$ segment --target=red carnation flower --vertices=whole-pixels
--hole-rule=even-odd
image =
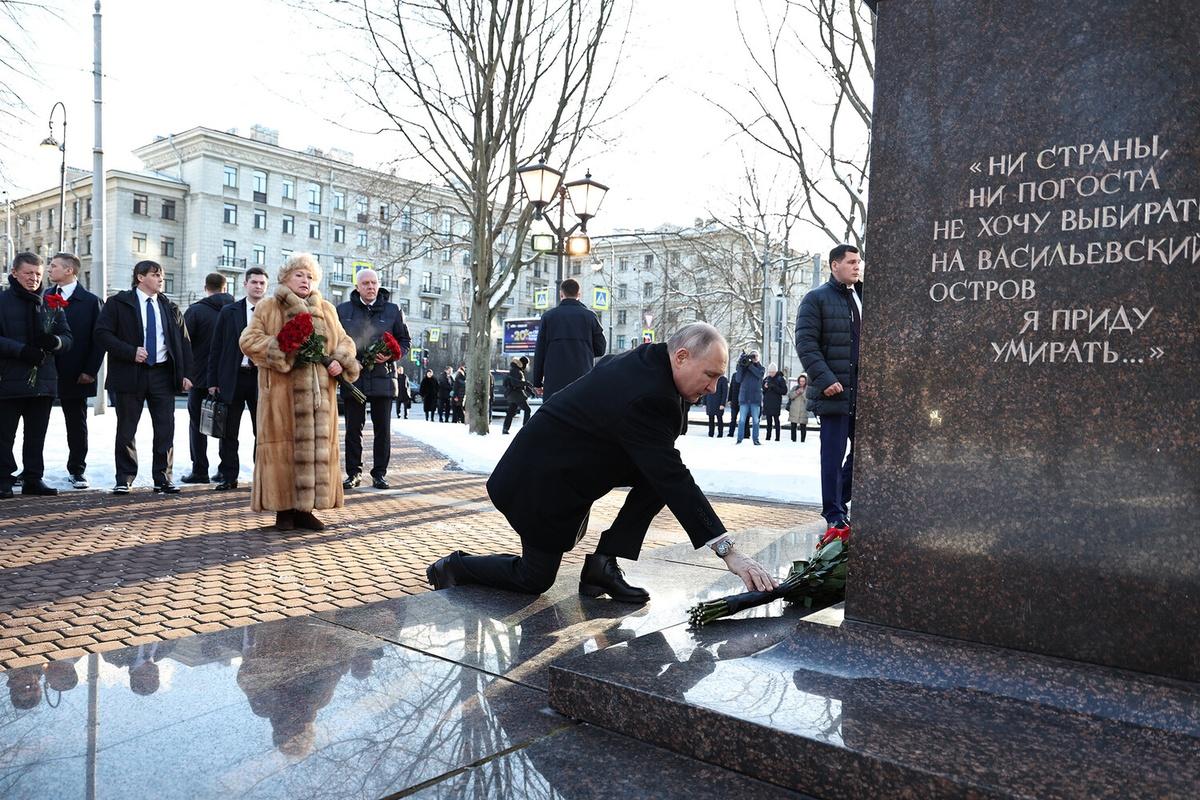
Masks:
[[[47,308],[51,310],[63,310],[67,308],[69,304],[68,300],[60,294],[49,294],[44,297],[44,302]]]
[[[403,350],[400,344],[390,332],[384,332],[382,337],[387,349],[391,352],[393,360],[399,360],[403,355]]]

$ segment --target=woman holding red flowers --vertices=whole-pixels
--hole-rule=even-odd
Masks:
[[[313,255],[301,253],[292,255],[280,271],[274,295],[260,302],[239,341],[241,349],[258,367],[257,447],[252,495],[253,511],[276,511],[275,528],[322,530],[324,526],[314,515],[313,510],[342,507],[344,501],[338,454],[337,378],[352,382],[358,377],[360,367],[353,340],[344,331],[334,306],[323,299],[316,287],[322,275]]]

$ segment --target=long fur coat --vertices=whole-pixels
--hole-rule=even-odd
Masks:
[[[323,299],[315,288],[306,299],[300,297],[281,284],[272,296],[260,302],[239,341],[241,350],[258,366],[257,444],[252,495],[253,511],[315,510],[341,507],[344,503],[339,457],[336,382],[322,365],[296,364],[294,355],[283,354],[275,337],[287,321],[304,312],[312,314],[315,333],[326,336],[325,353],[342,364],[347,381],[356,380],[360,369],[355,346],[340,324],[335,307]]]

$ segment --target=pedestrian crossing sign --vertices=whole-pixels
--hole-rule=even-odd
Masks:
[[[429,328],[426,332],[426,341],[432,343],[440,342],[440,328],[433,327],[435,328]]]
[[[655,341],[654,336],[654,329],[648,328],[644,328],[642,331],[642,339],[643,343],[652,343]]]
[[[609,310],[609,292],[607,288],[603,287],[593,287],[593,299],[592,308],[599,310]]]
[[[534,309],[547,309],[549,306],[549,288],[543,288],[541,289],[536,289],[534,293]]]

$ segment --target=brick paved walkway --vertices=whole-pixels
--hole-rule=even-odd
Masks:
[[[181,495],[166,498],[142,489],[125,498],[104,492],[79,492],[52,498],[17,498],[0,502],[0,668],[7,669],[128,646],[369,603],[428,590],[424,574],[425,565],[455,548],[484,553],[518,549],[518,539],[486,497],[484,476],[465,474],[423,444],[395,435],[389,491],[359,490],[348,493],[346,508],[319,513],[327,531],[281,533],[268,528],[274,516],[249,511],[249,489],[218,493],[207,486],[187,487]],[[713,505],[731,530],[749,527],[791,528],[819,518],[811,507],[720,498]],[[648,548],[687,540],[673,517],[666,511],[655,520],[647,540]],[[588,538],[593,540],[614,517],[625,496],[622,490],[603,499],[593,512]],[[579,563],[590,549],[586,544],[567,556],[566,563]],[[370,453],[369,429],[363,451]],[[177,459],[177,474],[187,468]]]

